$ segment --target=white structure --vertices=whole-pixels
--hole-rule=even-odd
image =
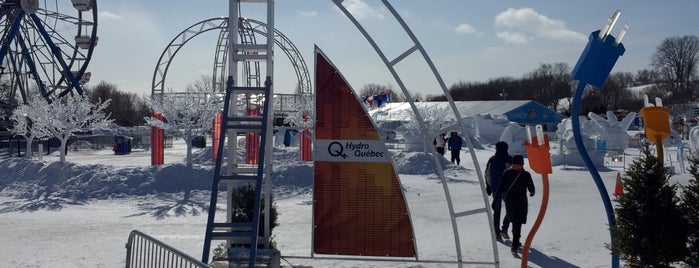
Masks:
[[[630,113],[620,122],[612,111],[608,111],[605,118],[593,113],[587,115],[592,119],[580,118],[581,126],[580,126],[583,143],[593,163],[599,166],[604,165],[604,156],[615,156],[623,153],[628,146],[628,140],[629,136],[626,131],[635,117],[636,113]],[[557,153],[552,154],[552,164],[556,165],[567,164],[565,165],[583,166],[585,165],[576,146],[572,129],[571,119],[564,119],[559,126],[556,133],[560,141],[559,149]]]
[[[508,153],[511,155],[527,155],[526,151],[524,147],[524,143],[527,139],[526,128],[515,123],[510,123],[504,130],[501,135],[499,140],[503,141],[508,143]]]
[[[526,137],[522,125],[529,125],[542,124],[552,126],[549,131],[553,131],[562,116],[533,101],[523,100],[514,100],[510,101],[456,101],[455,105],[462,117],[461,121],[475,142],[474,147],[482,147],[478,144],[493,144],[499,140],[503,140],[509,143],[513,142],[519,145],[510,144],[510,155],[514,152],[525,154],[522,143]],[[410,107],[407,103],[386,103],[381,108],[373,109],[370,113],[378,127],[385,131],[393,131],[403,138],[411,150],[424,151],[423,142],[411,138],[411,131],[419,133],[416,121],[413,117]],[[462,134],[456,121],[449,109],[447,102],[418,102],[414,104],[421,112],[428,127],[432,132],[430,136],[435,137],[441,133],[448,133],[452,131],[456,131]],[[503,135],[511,124],[515,125],[511,131],[518,127],[522,129],[514,136],[510,133]],[[522,150],[513,150],[513,145],[520,148]]]

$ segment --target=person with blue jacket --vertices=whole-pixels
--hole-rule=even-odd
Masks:
[[[495,144],[496,153],[491,157],[490,157],[486,165],[486,190],[489,195],[495,190],[499,188],[502,176],[505,170],[509,168],[512,162],[512,156],[509,155],[508,150],[509,146],[505,141],[500,141]],[[491,205],[493,212],[493,222],[497,240],[501,242],[503,238],[508,239],[507,230],[509,226],[509,222],[506,216],[503,220],[502,229],[500,226],[500,219],[502,198],[494,198]]]
[[[459,165],[460,161],[460,151],[462,147],[463,142],[463,138],[461,136],[457,135],[457,132],[453,131],[448,139],[448,150],[450,150],[451,154],[451,162],[457,164],[455,165]]]

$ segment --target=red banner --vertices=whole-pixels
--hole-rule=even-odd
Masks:
[[[302,161],[312,161],[312,148],[311,143],[312,145],[311,131],[307,129],[301,132],[300,150],[301,160]]]
[[[150,136],[151,144],[151,165],[164,165],[164,130],[158,127],[152,126],[151,129],[151,138]],[[164,121],[164,118],[162,114],[158,112],[153,112],[151,116],[159,120]]]
[[[217,159],[218,149],[220,138],[221,125],[223,117],[223,113],[222,112],[218,112],[215,117],[213,121],[212,136],[212,160],[214,164]]]
[[[316,115],[313,195],[314,201],[313,212],[314,220],[313,251],[317,254],[328,254],[403,257],[414,257],[416,252],[413,231],[405,200],[398,179],[387,151],[376,130],[358,99],[336,68],[317,49],[316,54]]]
[[[245,164],[258,164],[258,158],[260,147],[259,149],[260,143],[260,132],[246,132],[245,136],[246,138],[246,151]],[[247,116],[257,116],[261,115],[260,108],[253,108],[247,110]]]

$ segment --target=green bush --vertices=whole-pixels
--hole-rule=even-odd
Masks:
[[[254,206],[255,190],[253,186],[248,184],[233,190],[232,193],[233,204],[238,206],[233,208],[232,222],[253,222],[253,212]],[[272,239],[273,228],[279,225],[277,221],[278,217],[278,213],[276,205],[273,202],[273,197],[272,199],[272,205],[270,209],[270,247],[275,248],[276,244]],[[260,219],[258,227],[258,236],[264,236],[264,227],[265,217],[264,210],[266,203],[263,196],[261,204],[261,210]],[[239,247],[247,247],[247,245],[232,245]]]

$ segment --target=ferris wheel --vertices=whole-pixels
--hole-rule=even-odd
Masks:
[[[89,81],[90,75],[86,70],[94,49],[97,43],[97,9],[96,0],[0,0],[0,105],[6,109],[21,102],[26,102],[30,95],[41,95],[50,101],[72,93],[83,94],[82,85]]]

